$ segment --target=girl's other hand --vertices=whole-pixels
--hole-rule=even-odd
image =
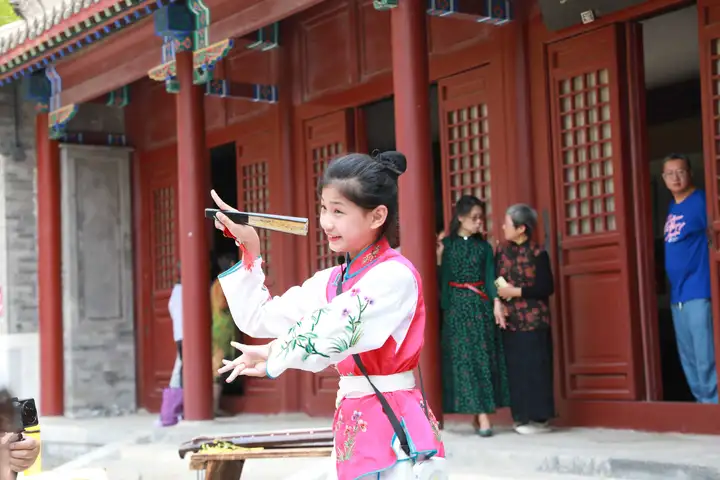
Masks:
[[[231,341],[231,345],[243,353],[233,361],[223,359],[222,361],[225,366],[221,367],[218,371],[220,374],[228,372],[232,372],[225,382],[230,383],[241,375],[248,376],[263,377],[267,375],[267,362],[270,352],[270,344],[262,345],[246,345]]]

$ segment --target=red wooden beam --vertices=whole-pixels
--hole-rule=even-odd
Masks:
[[[63,81],[62,104],[81,103],[135,81],[147,75],[148,71],[162,63],[162,39],[155,35],[152,21],[144,20],[137,24],[95,46],[61,61],[57,64],[56,69]],[[217,19],[209,28],[210,44],[229,38],[242,38],[241,45],[255,40],[250,34],[274,22],[279,21],[322,2],[324,0],[264,0],[244,9],[238,10],[236,0],[231,0],[211,6],[212,17]]]
[[[399,194],[399,220],[402,252],[416,267],[425,286],[424,295],[426,310],[425,341],[420,360],[427,399],[438,420],[442,425],[442,389],[440,373],[440,333],[438,313],[438,295],[435,287],[437,274],[435,248],[435,200],[433,196],[419,193],[433,191],[433,174],[430,141],[429,70],[427,40],[427,16],[424,0],[406,0],[391,11],[391,39],[396,141],[398,150],[405,154],[409,162],[407,172],[400,177]]]
[[[64,84],[61,94],[61,104],[82,103],[131,83],[147,75],[149,70],[161,63],[162,38],[155,36],[152,22],[146,21],[126,29],[129,30],[111,38],[86,52],[62,61],[55,67]]]
[[[37,178],[38,188],[37,196],[38,208],[37,226],[38,238],[38,297],[41,375],[41,400],[40,411],[43,416],[62,416],[64,412],[64,352],[61,274],[61,220],[60,163],[58,142],[50,140],[48,136],[48,113],[39,113],[36,118]]]
[[[320,3],[325,0],[266,0],[256,3],[250,7],[237,11],[235,0],[231,0],[212,9],[212,15],[219,20],[213,22],[210,27],[210,43],[216,42],[225,38],[234,38],[241,37],[258,30],[272,23],[280,21]]]

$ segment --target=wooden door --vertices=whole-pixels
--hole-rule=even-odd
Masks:
[[[702,100],[704,158],[706,179],[718,179],[720,174],[720,0],[700,0],[698,4],[699,22]],[[717,364],[720,369],[720,345],[719,341],[720,323],[720,185],[718,181],[707,181],[706,192],[710,241],[711,281],[715,338]]]
[[[248,132],[245,136],[236,141],[238,206],[242,210],[263,213],[272,213],[272,197],[280,193],[270,188],[270,168],[275,159],[276,146],[275,133],[272,129]],[[260,413],[281,412],[283,402],[283,390],[286,375],[277,380],[247,377],[243,378],[243,396],[240,411]],[[275,272],[281,266],[274,264],[271,241],[272,235],[268,230],[258,229],[266,279],[266,285],[275,296],[284,292],[274,290],[276,277]],[[268,339],[255,339],[246,336],[245,341],[250,344],[266,344]]]
[[[452,218],[454,205],[461,196],[468,194],[476,196],[485,202],[484,228],[490,240],[502,238],[500,229],[502,224],[501,217],[507,205],[507,172],[505,158],[505,133],[502,82],[498,70],[493,63],[461,74],[441,80],[438,85],[442,163],[443,176],[442,181],[445,225],[447,229]]]
[[[305,121],[303,126],[305,157],[308,173],[307,178],[309,230],[310,242],[310,274],[337,265],[337,255],[329,249],[327,240],[319,224],[319,200],[317,194],[317,185],[325,170],[329,161],[354,148],[353,133],[353,117],[350,111],[343,110],[331,114]],[[332,367],[316,374],[304,373],[301,383],[301,404],[305,412],[310,415],[333,415],[338,385],[338,378],[336,369]]]
[[[141,228],[145,230],[142,235],[144,239],[140,247],[142,258],[142,289],[140,311],[140,330],[142,337],[141,375],[143,383],[142,405],[152,412],[159,411],[162,398],[162,390],[168,386],[176,355],[172,324],[168,309],[168,302],[173,286],[179,279],[177,265],[179,258],[178,244],[177,175],[177,161],[174,148],[161,153],[141,154],[140,168],[141,202]]]
[[[560,323],[564,352],[564,391],[570,399],[634,400],[640,397],[641,374],[637,357],[641,351],[636,325],[640,321],[636,305],[637,292],[634,286],[635,264],[631,256],[633,234],[629,207],[633,199],[628,188],[630,176],[623,140],[626,136],[624,93],[627,83],[621,75],[624,43],[619,28],[613,25],[548,46],[549,85],[551,104],[552,160],[555,182],[559,270],[555,276],[561,304]]]

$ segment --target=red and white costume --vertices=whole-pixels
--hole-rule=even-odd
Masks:
[[[290,368],[316,372],[335,365],[340,375],[338,405],[334,420],[336,473],[338,480],[351,480],[361,478],[410,480],[417,477],[420,466],[444,470],[444,450],[437,422],[429,409],[427,416],[421,393],[415,387],[413,371],[417,366],[424,340],[425,308],[420,275],[409,261],[390,247],[384,238],[354,258],[346,270],[341,295],[335,295],[342,268],[336,267],[318,272],[300,286],[291,288],[282,296],[272,298],[265,286],[260,257],[249,268],[241,263],[219,276],[233,318],[240,330],[254,338],[275,338],[267,364],[268,377],[275,378]],[[369,384],[355,364],[351,354],[359,354],[375,386],[382,392],[405,429],[411,450],[412,463],[400,448],[391,424]]]

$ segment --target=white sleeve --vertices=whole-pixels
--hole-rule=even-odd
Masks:
[[[286,333],[289,328],[305,315],[327,304],[326,290],[332,269],[327,269],[319,272],[299,286],[292,287],[284,295],[273,298],[264,284],[265,276],[262,268],[262,258],[258,257],[249,270],[240,262],[225,272],[221,273],[218,277],[227,301],[229,309],[236,325],[244,333],[255,338],[276,338]]]
[[[279,376],[288,368],[292,368],[315,372],[321,371],[331,365],[336,364],[353,354],[374,350],[382,347],[391,336],[395,336],[399,346],[404,339],[409,323],[414,315],[419,295],[417,280],[412,271],[404,264],[394,261],[387,261],[374,267],[350,290],[334,298],[332,302],[312,312],[300,320],[284,335],[273,342],[267,364],[267,375],[272,378]]]

